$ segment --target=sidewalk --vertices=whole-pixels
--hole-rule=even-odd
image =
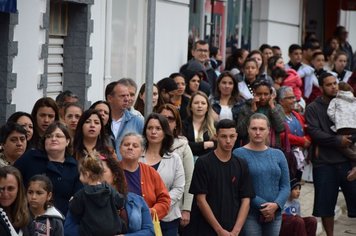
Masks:
[[[349,236],[356,235],[356,218],[348,218],[346,211],[346,204],[342,193],[340,191],[335,212],[335,221],[334,236]],[[304,183],[306,184],[302,185],[300,199],[302,216],[311,216],[312,214],[314,198],[314,189],[313,184],[309,183]],[[323,230],[320,217],[318,219],[318,223],[317,236],[327,236]]]

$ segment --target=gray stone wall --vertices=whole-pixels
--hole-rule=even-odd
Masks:
[[[14,112],[16,108],[14,104],[11,104],[12,100],[12,90],[16,87],[17,79],[17,75],[14,73],[12,73],[13,62],[13,58],[17,55],[18,49],[18,44],[14,40],[14,28],[17,23],[18,25],[18,15],[10,13],[0,13],[0,124],[5,123],[7,118]]]
[[[93,23],[91,19],[90,9],[90,5],[82,4],[69,4],[68,11],[68,30],[67,35],[64,40],[64,73],[63,90],[70,90],[79,96],[79,98],[86,108],[88,107],[87,96],[87,90],[91,85],[91,76],[89,73],[90,60],[92,59],[92,49],[90,46],[90,35],[93,30]],[[76,1],[79,2],[85,2],[83,1]],[[93,1],[85,1],[89,2]]]

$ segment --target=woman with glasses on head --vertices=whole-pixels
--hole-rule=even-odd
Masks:
[[[185,176],[185,181],[184,194],[182,199],[180,208],[182,216],[181,215],[180,226],[184,227],[189,224],[191,207],[193,199],[193,195],[189,193],[189,190],[193,172],[194,168],[194,161],[193,154],[189,146],[188,141],[186,137],[182,136],[182,125],[181,120],[179,114],[177,110],[172,104],[166,104],[159,107],[158,112],[162,115],[166,117],[169,123],[170,129],[174,137],[174,141],[171,148],[172,152],[177,153],[181,158],[183,164]]]
[[[186,83],[184,75],[180,73],[174,73],[169,76],[169,77],[175,81],[177,85],[178,88],[176,94],[173,96],[171,100],[172,100],[171,103],[176,106],[179,111],[179,112],[181,119],[185,119],[187,116],[187,108],[190,99],[184,94],[186,89]]]
[[[192,151],[195,158],[196,158],[211,151],[215,148],[215,144],[214,140],[215,132],[214,122],[213,118],[211,114],[211,106],[209,102],[208,98],[206,94],[200,91],[199,91],[192,95],[190,102],[188,106],[188,118],[183,121],[182,127],[182,131],[184,135],[188,140]]]
[[[70,148],[71,139],[68,131],[64,124],[57,121],[50,124],[43,135],[41,142],[41,148],[37,149],[31,149],[23,155],[15,162],[14,166],[19,169],[22,175],[25,185],[27,185],[30,178],[35,175],[40,174],[44,174],[50,178],[53,184],[54,192],[54,206],[61,211],[64,216],[67,213],[69,200],[78,189],[83,188],[79,178],[77,162],[70,154],[71,146]]]
[[[162,115],[155,113],[151,113],[147,118],[142,135],[146,138],[145,152],[140,161],[147,164],[157,170],[163,181],[169,193],[171,200],[170,210],[169,210],[168,215],[161,219],[161,223],[162,234],[165,236],[177,236],[181,215],[180,206],[180,201],[183,195],[185,183],[185,178],[183,165],[181,159],[176,152],[172,152],[171,148],[173,143],[174,138],[169,126],[167,119]]]
[[[12,122],[8,122],[1,127],[0,134],[0,145],[2,149],[0,153],[0,167],[9,165],[13,165],[16,160],[26,151],[27,143],[26,134],[27,136],[27,131],[23,127],[16,123]]]
[[[276,94],[271,85],[268,81],[264,80],[257,80],[252,85],[254,95],[253,99],[247,100],[241,109],[238,115],[237,124],[237,128],[239,136],[242,140],[242,144],[246,144],[248,141],[248,132],[247,125],[250,118],[253,114],[257,113],[261,113],[267,116],[271,124],[271,129],[269,138],[267,141],[269,146],[281,148],[280,133],[284,131],[284,121],[285,117],[283,109],[279,104],[276,104],[275,100]]]

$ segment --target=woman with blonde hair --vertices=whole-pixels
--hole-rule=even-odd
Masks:
[[[214,138],[216,132],[215,130],[213,117],[211,114],[211,105],[207,96],[204,92],[198,91],[192,95],[190,102],[188,106],[188,117],[183,123],[183,134],[187,137],[194,156],[199,156],[205,154],[210,151],[214,149],[215,145]]]

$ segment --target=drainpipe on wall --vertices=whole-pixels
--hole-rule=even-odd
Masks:
[[[241,48],[242,44],[242,34],[243,20],[243,16],[242,18],[243,13],[243,9],[244,5],[243,7],[244,0],[240,0],[239,18],[238,29],[238,48]]]
[[[205,25],[205,17],[204,19],[205,11],[205,0],[202,0],[198,1],[199,5],[198,10],[200,15],[199,18],[200,19],[199,36],[200,39],[203,40],[205,39],[205,31],[204,33]],[[194,40],[195,42],[195,39]]]
[[[111,56],[112,36],[112,0],[106,0],[106,10],[105,29],[105,43],[104,72],[104,90],[111,81]]]
[[[146,53],[146,73],[145,96],[145,105],[144,114],[146,118],[152,111],[152,97],[153,91],[154,69],[154,61],[155,39],[155,27],[156,5],[156,0],[148,0],[147,11],[147,30]]]

